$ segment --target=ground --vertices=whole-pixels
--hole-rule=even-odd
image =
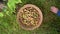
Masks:
[[[22,3],[18,5],[21,7],[26,4],[33,4],[40,8],[43,14],[43,18],[44,18],[42,23],[40,27],[34,30],[30,31],[25,30],[21,29],[19,24],[16,19],[16,14],[12,14],[8,16],[9,15],[7,15],[3,12],[4,13],[4,17],[0,17],[0,34],[60,34],[60,17],[50,11],[50,7],[53,6],[55,6],[59,8],[60,10],[60,0],[21,0],[22,2]],[[17,7],[17,6],[16,5],[16,7]]]

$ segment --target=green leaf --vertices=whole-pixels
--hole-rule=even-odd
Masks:
[[[17,2],[18,3],[22,3],[22,1],[20,0],[8,0],[8,1],[7,5],[10,13],[14,12],[16,7]]]
[[[3,13],[0,13],[0,17],[3,17],[4,16]]]

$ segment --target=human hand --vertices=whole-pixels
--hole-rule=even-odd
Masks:
[[[51,10],[53,13],[57,13],[58,12],[58,8],[54,7],[56,6],[51,6]]]

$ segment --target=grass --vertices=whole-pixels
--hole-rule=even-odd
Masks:
[[[53,6],[55,6],[59,8],[60,10],[60,0],[21,0],[22,2],[22,3],[18,5],[21,7],[26,4],[33,4],[40,8],[42,12],[44,17],[42,18],[44,18],[42,23],[40,27],[35,30],[31,31],[27,31],[20,28],[19,24],[16,20],[16,14],[10,14],[10,12],[8,16],[5,12],[1,12],[5,15],[2,17],[0,17],[0,34],[60,34],[60,17],[50,11],[50,7]],[[10,11],[11,11],[11,10],[10,9]]]

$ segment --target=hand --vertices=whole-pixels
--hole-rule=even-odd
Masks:
[[[58,11],[58,7],[57,9],[54,5],[53,7],[52,5],[51,10],[53,13],[57,13]]]

